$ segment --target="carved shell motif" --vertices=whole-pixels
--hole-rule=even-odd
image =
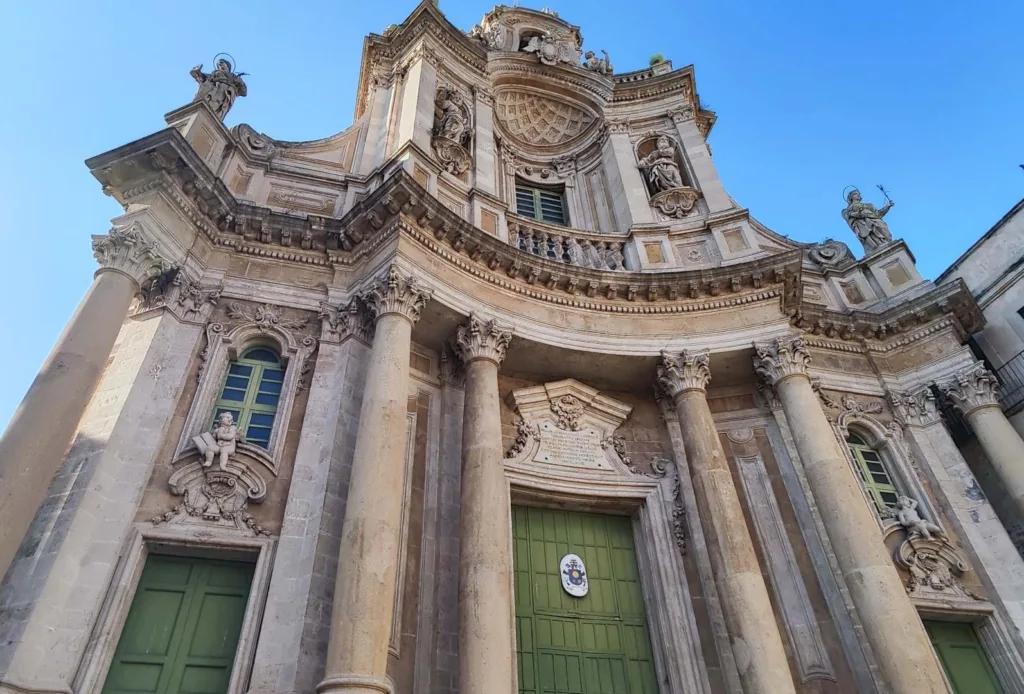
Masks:
[[[534,146],[555,146],[567,143],[585,132],[596,121],[593,116],[578,106],[535,93],[515,91],[503,91],[496,96],[495,113],[502,127],[514,138],[522,143]]]

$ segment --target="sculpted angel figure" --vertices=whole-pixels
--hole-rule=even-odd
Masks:
[[[196,93],[193,99],[193,103],[206,101],[218,119],[223,120],[238,96],[243,97],[247,95],[247,88],[242,76],[246,73],[234,73],[231,63],[223,58],[216,60],[216,68],[210,73],[203,73],[201,64],[193,68],[190,73],[199,85]]]
[[[214,458],[218,458],[219,470],[225,471],[228,460],[236,451],[237,443],[244,440],[244,438],[236,425],[230,412],[222,412],[217,418],[212,430],[194,438],[197,447],[204,456],[203,467],[209,467],[213,464]]]
[[[916,533],[925,539],[933,539],[933,535],[944,536],[942,529],[934,523],[922,518],[917,510],[918,502],[914,499],[904,496],[899,496],[894,510],[897,521],[912,534]]]
[[[848,205],[842,212],[842,216],[864,246],[865,251],[869,252],[890,242],[892,237],[887,224],[883,218],[894,204],[891,200],[886,202],[881,208],[876,208],[873,204],[862,202],[861,194],[857,189],[853,189],[847,196]]]
[[[585,55],[584,67],[588,70],[595,72],[602,75],[611,75],[613,71],[608,52],[602,49],[604,58],[598,58],[593,51],[587,51]]]
[[[641,160],[638,167],[645,171],[654,193],[658,193],[676,188],[680,188],[684,186],[676,156],[675,149],[669,138],[662,136],[657,139],[655,150]]]

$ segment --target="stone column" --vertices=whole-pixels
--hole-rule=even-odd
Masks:
[[[777,392],[805,471],[807,480],[843,575],[884,678],[893,694],[946,691],[946,684],[920,619],[893,564],[872,511],[867,505],[860,485],[812,387],[808,371],[810,359],[801,337],[777,340],[770,345],[755,345],[754,370]]]
[[[486,692],[496,694],[511,694],[515,664],[512,640],[512,565],[509,519],[510,501],[504,471],[498,385],[498,369],[513,333],[474,315],[466,325],[457,328],[456,349],[465,366],[465,401],[463,417],[459,586],[459,692]]]
[[[952,380],[939,385],[940,389],[968,421],[992,465],[1013,501],[1019,515],[1024,519],[1024,442],[1003,413],[999,397],[999,383],[996,377],[979,362],[972,367],[958,372]]]
[[[12,418],[0,440],[0,580],[7,570],[64,456],[103,371],[131,302],[146,280],[169,270],[172,266],[160,256],[154,244],[146,240],[137,226],[112,229],[107,236],[94,236],[92,242],[95,257],[101,266],[93,282]]]
[[[733,480],[706,397],[706,388],[711,379],[708,352],[683,352],[678,358],[664,352],[658,368],[658,384],[673,398],[680,423],[685,451],[699,508],[707,529],[707,542],[744,691],[750,694],[784,694],[795,690],[781,636]]]
[[[403,277],[393,264],[385,276],[377,280],[364,297],[375,317],[376,324],[359,421],[343,529],[334,597],[325,679],[316,687],[318,692],[342,692],[360,694],[393,694],[386,672],[403,501],[395,486],[404,476],[406,415],[409,381],[409,357],[412,327],[432,293],[419,287],[414,277]]]

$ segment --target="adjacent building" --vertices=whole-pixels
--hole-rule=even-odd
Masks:
[[[836,240],[800,244],[762,225],[725,191],[706,140],[718,117],[700,101],[694,68],[663,61],[632,71],[585,43],[580,28],[551,12],[499,5],[468,32],[452,25],[432,2],[423,2],[405,21],[365,40],[354,122],[342,132],[311,142],[284,142],[249,125],[224,126],[224,117],[248,88],[230,60],[190,73],[199,85],[193,102],[166,115],[167,128],[87,161],[90,171],[125,212],[91,242],[99,266],[93,283],[0,442],[0,693],[182,692],[276,694],[707,693],[1024,691],[1024,562],[953,438],[943,412],[969,423],[1006,509],[1024,505],[1023,442],[1001,406],[997,380],[965,343],[985,326],[986,295],[974,291],[974,270],[924,281],[906,244],[890,233],[885,213],[850,189],[843,217],[864,245],[862,258]],[[1006,346],[996,370],[1020,351]]]

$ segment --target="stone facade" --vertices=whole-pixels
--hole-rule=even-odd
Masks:
[[[192,71],[201,88],[193,102],[166,115],[167,128],[86,162],[99,182],[126,210],[92,245],[101,270],[0,445],[0,694],[101,692],[148,555],[155,553],[248,561],[254,572],[227,689],[231,694],[513,692],[518,690],[516,592],[510,506],[557,508],[630,517],[658,692],[944,692],[948,683],[921,620],[970,622],[1004,691],[1024,691],[1024,562],[942,419],[957,410],[974,428],[991,466],[990,484],[1010,508],[1024,510],[1023,443],[998,406],[992,379],[963,343],[985,323],[968,286],[955,278],[937,285],[920,278],[909,248],[876,219],[861,259],[840,242],[798,243],[766,228],[733,202],[716,173],[707,139],[717,117],[699,99],[692,65],[619,72],[584,46],[580,29],[551,12],[498,6],[468,33],[452,26],[430,1],[365,43],[354,125],[337,135],[310,142],[281,142],[245,124],[226,129],[223,116],[248,88],[226,60],[212,73]],[[255,347],[276,353],[281,395],[264,439],[235,436],[235,421],[212,426],[232,364]],[[885,464],[892,503],[879,503],[848,441],[858,440]]]

